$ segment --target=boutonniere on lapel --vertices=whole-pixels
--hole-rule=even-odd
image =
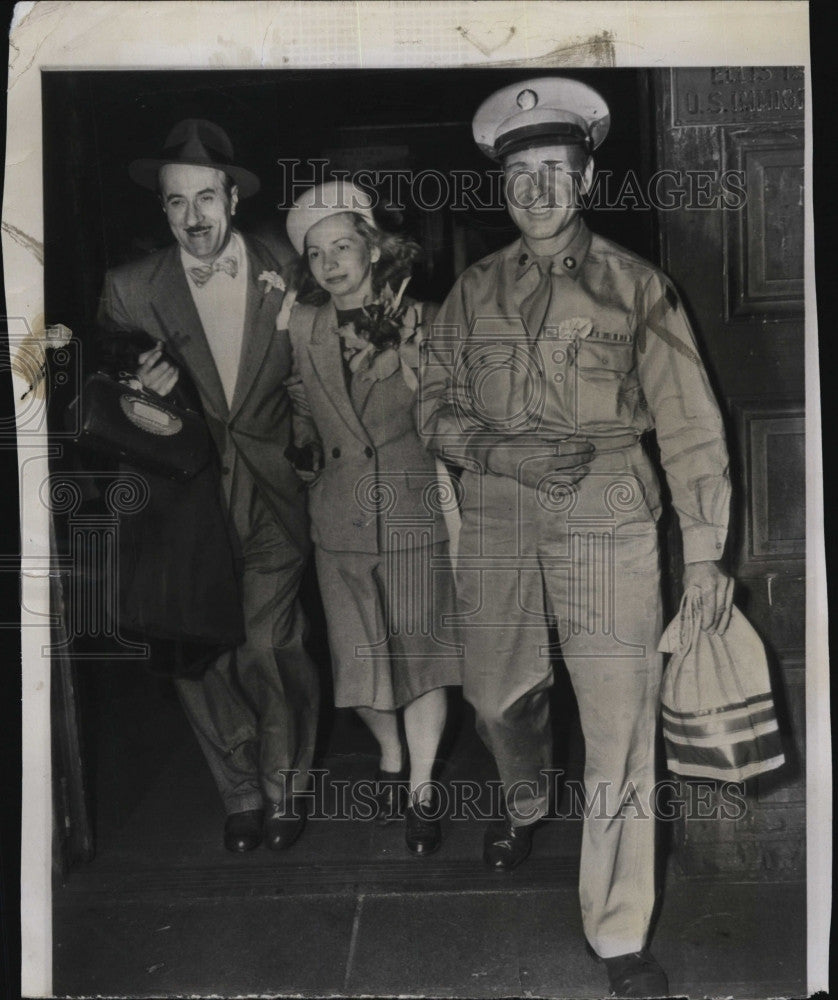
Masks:
[[[259,275],[257,281],[265,283],[264,294],[267,295],[271,290],[276,289],[282,292],[286,292],[286,283],[282,276],[276,272],[266,270]]]
[[[418,387],[411,351],[415,348],[415,342],[419,329],[417,310],[402,303],[404,292],[411,278],[405,277],[397,293],[387,284],[377,298],[363,305],[361,316],[339,328],[337,332],[343,342],[343,353],[353,373],[358,372],[363,379],[380,380],[389,377],[401,368],[403,376],[409,387],[414,390]]]

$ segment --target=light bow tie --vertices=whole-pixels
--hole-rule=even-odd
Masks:
[[[216,260],[213,264],[192,267],[187,270],[197,287],[201,287],[207,283],[215,272],[222,271],[234,279],[237,275],[238,271],[238,262],[236,258],[229,256]]]

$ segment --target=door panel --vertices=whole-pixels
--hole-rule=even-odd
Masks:
[[[687,820],[679,838],[680,866],[692,873],[726,871],[773,878],[803,873],[804,793],[805,497],[803,259],[803,77],[799,67],[706,67],[657,72],[657,170],[675,171],[688,195],[679,208],[658,211],[661,263],[684,295],[714,387],[726,417],[734,495],[727,561],[737,580],[736,601],[765,641],[788,761],[782,770],[750,784],[747,816],[735,822]]]

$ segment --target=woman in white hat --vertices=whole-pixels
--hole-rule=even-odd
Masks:
[[[385,233],[375,224],[369,195],[348,182],[334,182],[308,190],[296,200],[286,221],[290,239],[301,256],[299,290],[308,282],[326,293],[320,306],[296,304],[288,323],[294,357],[294,375],[288,384],[294,404],[295,466],[307,485],[319,583],[327,618],[336,707],[353,707],[378,741],[381,752],[374,811],[381,824],[398,813],[398,788],[409,767],[410,797],[406,812],[405,844],[414,855],[428,855],[440,847],[440,800],[430,777],[446,716],[446,685],[461,684],[460,659],[450,631],[438,625],[456,610],[444,510],[455,498],[441,496],[435,461],[419,440],[414,419],[421,329],[429,314],[426,306],[400,296],[420,248],[405,237]],[[399,733],[398,710],[402,709],[408,760]]]

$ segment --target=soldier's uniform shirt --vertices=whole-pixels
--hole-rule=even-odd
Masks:
[[[564,660],[573,683],[586,745],[585,786],[588,801],[603,801],[584,822],[579,894],[586,937],[602,958],[638,951],[644,946],[654,905],[654,825],[649,815],[655,784],[655,737],[662,663],[657,648],[662,626],[656,517],[660,514],[659,483],[639,437],[654,427],[689,561],[718,559],[724,547],[730,491],[722,423],[682,305],[667,278],[644,260],[589,232],[580,218],[552,261],[534,260],[522,239],[470,267],[458,280],[434,321],[421,374],[420,424],[428,447],[463,466],[462,522],[456,575],[460,630],[465,650],[463,693],[475,707],[478,730],[495,757],[505,790],[519,789],[511,812],[516,823],[533,822],[547,810],[549,782],[540,772],[553,766],[549,702],[555,622]],[[486,469],[487,436],[525,434],[532,442],[570,436],[592,441],[597,448],[587,475],[570,491],[536,491]],[[620,810],[627,797],[641,802],[644,816],[632,805]]]
[[[579,218],[567,245],[552,258],[552,295],[542,328],[529,332],[521,326],[521,306],[534,291],[540,277],[538,262],[521,239],[472,266],[458,279],[435,320],[422,380],[422,425],[431,447],[457,463],[485,465],[479,433],[532,433],[535,438],[577,437],[592,441],[599,451],[655,428],[664,470],[681,526],[686,562],[720,559],[725,545],[730,495],[728,460],[721,418],[683,308],[671,283],[662,272],[632,253],[596,235]],[[481,364],[494,370],[483,378],[479,401],[473,388],[481,381]]]

